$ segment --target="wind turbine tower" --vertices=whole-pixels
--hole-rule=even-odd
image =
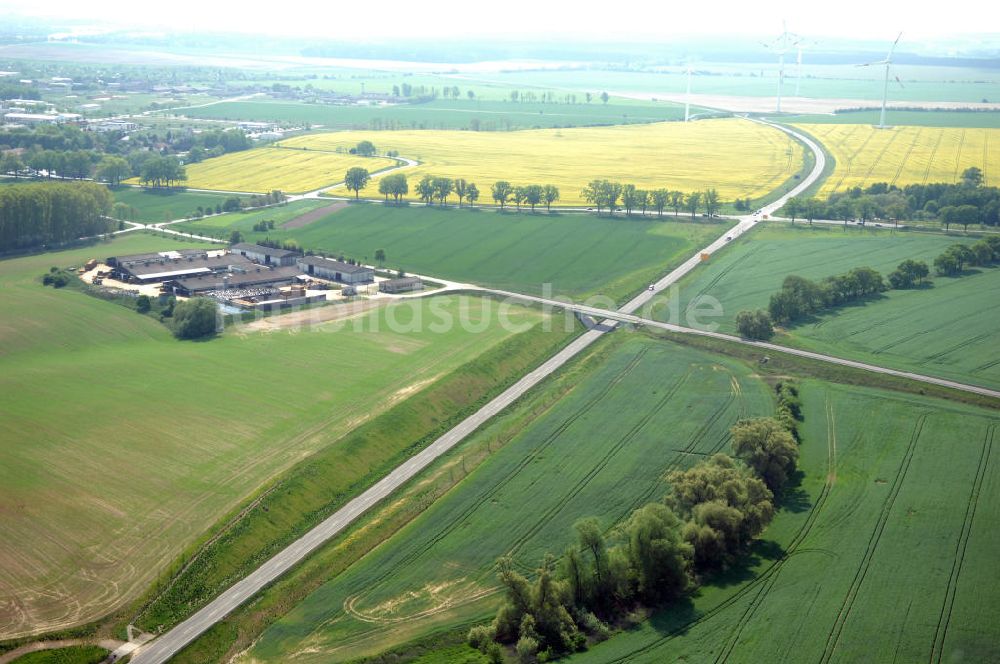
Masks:
[[[691,86],[692,67],[689,63],[686,70],[687,78],[685,105],[685,116],[684,121],[688,122],[690,118],[690,108]]]
[[[870,66],[885,66],[883,94],[880,117],[878,128],[882,129],[886,128],[886,108],[889,79],[890,67],[892,63],[892,56],[896,47],[902,36],[901,31],[891,46],[885,59],[881,61],[861,64],[857,66],[865,67]]]
[[[770,44],[764,43],[763,45],[777,53],[779,65],[776,112],[781,113],[782,87],[784,76],[784,65],[785,55],[789,52],[791,48],[798,46],[801,38],[798,35],[788,32],[786,22],[783,20],[783,32]],[[801,58],[801,50],[799,54]]]

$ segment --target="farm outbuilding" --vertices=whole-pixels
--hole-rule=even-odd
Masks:
[[[284,266],[271,269],[260,266],[254,266],[252,270],[244,272],[231,272],[171,280],[165,284],[166,288],[181,296],[192,296],[211,291],[220,291],[232,289],[239,289],[282,286],[295,283],[301,272],[296,266]]]
[[[309,256],[298,259],[297,264],[300,270],[307,275],[348,284],[371,283],[374,279],[374,272],[372,268],[317,256]]]
[[[301,255],[299,252],[289,250],[272,248],[250,243],[239,243],[233,245],[231,248],[232,253],[242,256],[251,261],[265,265],[284,266],[290,266],[295,265],[296,261]]]
[[[166,280],[205,275],[237,269],[247,270],[257,267],[252,262],[241,256],[218,251],[214,252],[202,250],[184,250],[147,254],[141,254],[108,258],[107,263],[112,269],[111,278],[130,283],[158,283]]]
[[[379,290],[384,293],[391,294],[416,291],[423,289],[423,283],[418,277],[405,277],[394,279],[386,280],[379,283]]]

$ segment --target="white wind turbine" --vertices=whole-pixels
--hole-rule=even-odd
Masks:
[[[891,46],[885,59],[881,61],[861,64],[857,66],[863,67],[884,65],[885,69],[883,95],[881,109],[880,120],[878,128],[882,129],[886,128],[886,108],[889,77],[889,72],[892,61],[892,56],[896,46],[900,40],[902,33],[901,31]]]
[[[807,44],[800,40],[795,45],[797,50],[796,79],[795,95],[797,98],[800,94],[801,71],[802,65],[802,55],[803,51],[806,46],[815,46],[817,42],[810,42]]]
[[[786,23],[783,19],[783,31],[772,43],[762,43],[765,47],[774,51],[778,54],[779,62],[778,82],[776,112],[781,113],[782,87],[784,76],[784,59],[786,54],[794,47],[798,45],[800,38],[798,35],[788,32]]]
[[[686,85],[685,108],[684,122],[688,122],[690,118],[691,83],[692,71],[692,65],[689,60],[686,65]]]

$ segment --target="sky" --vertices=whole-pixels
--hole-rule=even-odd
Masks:
[[[591,0],[513,0],[476,2],[468,0],[376,0],[372,2],[351,2],[332,0],[240,0],[172,0],[168,3],[91,0],[47,0],[38,4],[0,0],[0,14],[91,20],[154,30],[230,31],[344,39],[372,37],[388,38],[540,37],[589,38],[605,40],[652,39],[701,34],[735,34],[768,39],[781,32],[782,19],[787,20],[789,30],[807,36],[891,40],[902,30],[910,39],[927,39],[988,31],[1000,32],[1000,4],[989,0],[951,0],[943,12],[941,3],[928,3],[928,10],[916,2],[875,2],[871,0],[841,0],[837,2],[718,0],[701,1],[657,0],[616,0],[610,3]]]

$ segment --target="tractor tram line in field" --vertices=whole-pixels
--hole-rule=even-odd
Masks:
[[[943,141],[945,135],[942,131],[937,133],[937,138],[931,151],[923,176],[920,181],[921,184],[927,184],[930,178],[931,170],[935,162],[937,153]]]
[[[909,469],[917,443],[922,433],[928,414],[923,412],[918,418],[901,462],[870,538],[864,555],[848,591],[844,598],[841,608],[829,632],[825,648],[820,660],[821,664],[828,662],[833,658],[856,599],[864,582],[896,501]]]
[[[902,174],[907,163],[914,149],[919,142],[924,132],[924,128],[921,127],[916,131],[910,144],[902,158],[901,158],[898,166],[890,182],[889,183],[890,187],[894,186]]]
[[[952,612],[957,594],[957,589],[972,529],[987,468],[989,466],[996,425],[989,425],[984,436],[983,446],[962,524],[961,532],[956,544],[955,554],[943,602],[932,642],[929,660],[931,664],[940,664],[944,653],[944,648],[952,617]]]

